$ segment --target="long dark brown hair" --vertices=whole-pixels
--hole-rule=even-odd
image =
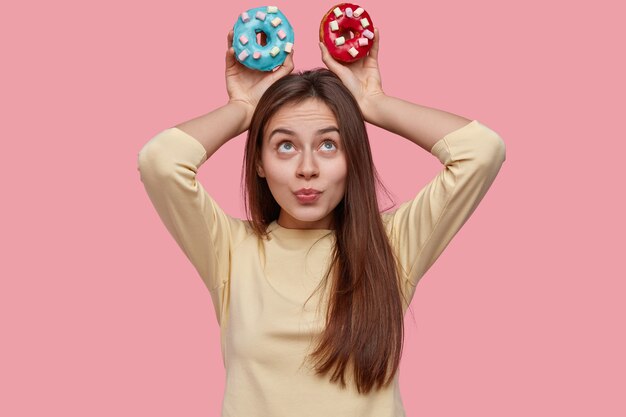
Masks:
[[[339,381],[342,388],[346,387],[346,373],[351,364],[357,391],[363,394],[389,385],[393,380],[399,366],[404,338],[402,292],[396,260],[382,222],[377,199],[376,183],[389,195],[379,178],[374,166],[365,123],[357,101],[336,75],[327,69],[317,68],[312,70],[287,75],[272,84],[260,99],[253,115],[246,142],[242,180],[245,184],[243,202],[254,233],[260,238],[267,238],[267,226],[279,217],[281,208],[274,198],[265,179],[257,175],[257,167],[260,162],[264,128],[275,113],[285,104],[296,104],[311,98],[322,100],[335,115],[344,147],[347,166],[346,190],[342,200],[333,211],[333,225],[335,240],[330,266],[323,280],[325,285],[333,270],[333,278],[326,311],[326,326],[310,359],[314,359],[316,373],[323,375],[332,370],[331,382]]]

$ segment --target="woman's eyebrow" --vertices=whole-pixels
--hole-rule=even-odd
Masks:
[[[283,128],[275,128],[271,133],[268,139],[269,142],[275,133],[282,133],[288,135],[295,135],[295,132],[289,129]],[[331,132],[335,132],[339,133],[339,129],[337,127],[333,126],[330,126],[317,130],[317,134],[319,135]]]

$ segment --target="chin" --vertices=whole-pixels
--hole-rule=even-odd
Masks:
[[[327,216],[327,213],[319,213],[312,212],[304,213],[300,210],[296,210],[296,212],[294,213],[289,213],[293,219],[303,222],[314,222],[319,221],[323,219]]]
[[[303,207],[296,207],[295,209],[287,211],[286,214],[287,214],[296,221],[302,222],[306,222],[311,223],[320,221],[326,218],[330,213],[324,211],[318,208],[310,207],[311,208]]]

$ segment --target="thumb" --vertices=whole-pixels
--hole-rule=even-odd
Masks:
[[[329,70],[333,71],[337,75],[345,74],[346,68],[332,57],[325,44],[320,41],[319,44],[322,54],[322,60]]]
[[[287,56],[285,60],[282,65],[278,67],[279,68],[275,70],[275,73],[279,78],[284,76],[292,72],[295,66],[293,59],[293,55],[295,50],[292,46],[291,52],[287,54]]]
[[[228,69],[232,67],[236,64],[236,60],[234,55],[235,53],[234,49],[232,46],[233,39],[234,33],[232,29],[228,32],[227,37],[227,49],[225,59],[226,69]]]
[[[226,69],[230,69],[231,67],[235,66],[237,61],[235,57],[235,52],[233,47],[231,47],[227,49],[225,58],[226,68]]]

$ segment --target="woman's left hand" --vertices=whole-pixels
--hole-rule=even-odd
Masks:
[[[337,61],[331,56],[323,42],[319,43],[322,54],[322,60],[326,66],[340,78],[345,86],[349,89],[356,99],[366,120],[369,120],[369,113],[375,100],[384,96],[378,62],[379,41],[380,37],[378,29],[375,27],[374,36],[374,42],[367,56],[352,63],[345,64]]]

